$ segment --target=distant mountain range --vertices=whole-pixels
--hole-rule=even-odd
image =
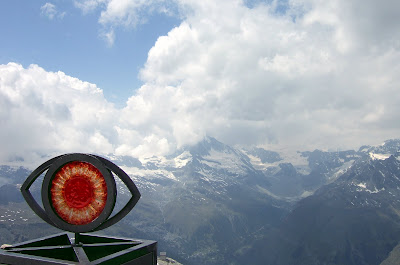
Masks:
[[[396,255],[396,247],[400,240],[400,140],[389,140],[380,146],[363,146],[358,150],[327,152],[318,150],[288,154],[257,148],[240,150],[222,143],[211,137],[207,137],[196,145],[185,147],[170,156],[141,159],[111,156],[107,157],[126,171],[141,191],[142,197],[131,213],[119,223],[103,232],[111,235],[158,240],[159,249],[185,265],[213,264],[379,264],[391,255],[392,261]],[[20,167],[0,166],[0,243],[14,243],[57,231],[39,220],[26,205],[19,192],[19,186],[31,171]],[[126,187],[118,181],[118,194],[117,211],[128,199]],[[40,201],[40,179],[31,188],[35,198]],[[40,227],[39,231],[30,229]]]

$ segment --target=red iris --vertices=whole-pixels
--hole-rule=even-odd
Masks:
[[[63,167],[56,172],[51,184],[50,192],[52,204],[55,211],[59,216],[61,218],[68,223],[76,225],[81,225],[90,223],[98,217],[104,209],[107,197],[107,188],[104,177],[99,170],[90,163],[78,161],[74,161],[64,165]]]
[[[78,176],[74,176],[65,182],[64,193],[64,197],[69,207],[76,208],[81,208],[85,207],[90,204],[93,198],[93,188],[89,180],[84,177]]]

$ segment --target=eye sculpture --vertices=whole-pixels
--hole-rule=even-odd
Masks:
[[[97,218],[104,209],[107,197],[107,186],[104,177],[98,169],[89,163],[75,161],[66,164],[56,172],[51,182],[50,193],[50,197],[53,208],[58,216],[69,224],[80,225],[88,224]]]
[[[59,156],[45,162],[32,172],[22,186],[21,191],[27,203],[38,216],[51,225],[64,230],[77,233],[97,231],[108,227],[116,223],[129,213],[131,209],[135,206],[140,197],[140,194],[136,186],[125,172],[109,160],[103,158],[95,155],[74,153]],[[131,193],[132,197],[128,202],[120,211],[110,218],[110,216],[114,208],[117,194],[115,181],[113,173],[124,183]],[[44,209],[36,202],[29,190],[34,181],[47,170],[42,185],[41,196]]]

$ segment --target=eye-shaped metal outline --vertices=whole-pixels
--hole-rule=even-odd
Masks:
[[[59,156],[51,159],[45,162],[33,171],[28,177],[21,187],[21,192],[26,201],[33,211],[43,220],[51,225],[64,230],[77,233],[96,231],[104,229],[118,222],[129,213],[136,204],[140,198],[140,193],[136,186],[127,174],[115,164],[108,160],[96,155],[74,153]],[[96,167],[102,173],[107,185],[107,198],[105,207],[102,212],[95,220],[90,223],[82,225],[73,225],[66,222],[55,213],[50,201],[49,190],[49,185],[55,174],[62,166],[73,161],[80,161],[89,163]],[[109,217],[114,207],[116,199],[116,192],[115,181],[112,172],[121,179],[131,193],[132,197],[124,207],[120,211],[110,218]],[[42,202],[45,210],[36,202],[29,190],[34,181],[47,169],[42,185]]]
[[[42,201],[45,211],[50,219],[57,227],[67,231],[78,232],[86,232],[94,230],[104,222],[105,222],[110,215],[114,207],[116,199],[116,186],[115,181],[110,171],[95,157],[83,154],[67,154],[56,160],[49,168],[45,175],[42,185],[41,196],[42,194]],[[107,187],[107,197],[104,208],[98,217],[90,223],[82,225],[75,225],[67,223],[66,221],[59,217],[55,210],[51,201],[50,190],[51,184],[57,172],[65,165],[74,161],[80,161],[89,163],[98,169],[103,176]]]

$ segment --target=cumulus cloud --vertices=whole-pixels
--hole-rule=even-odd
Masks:
[[[258,144],[271,142],[293,145],[302,145],[306,148],[350,147],[398,136],[400,123],[395,120],[398,115],[399,90],[395,85],[399,80],[399,59],[398,32],[395,25],[399,26],[400,19],[390,14],[397,3],[360,2],[351,4],[346,1],[289,1],[286,13],[277,13],[273,5],[259,4],[252,8],[243,5],[241,1],[187,1],[180,1],[190,11],[181,25],[171,30],[167,36],[160,37],[148,55],[148,59],[140,74],[145,84],[128,102],[128,107],[138,101],[147,106],[144,116],[161,117],[166,129],[179,145],[196,141],[206,134],[213,135],[232,144]],[[387,16],[391,17],[384,24],[380,19]],[[373,36],[380,36],[379,41]],[[149,119],[150,124],[156,120]],[[381,25],[372,27],[376,23]]]
[[[130,116],[134,110],[130,107],[122,110],[116,108],[104,98],[103,92],[95,85],[67,75],[62,72],[49,72],[36,65],[30,65],[27,69],[16,63],[9,63],[5,65],[0,65],[0,144],[2,148],[0,152],[0,161],[4,162],[22,157],[27,162],[62,153],[75,152],[82,152],[104,154],[130,155],[138,157],[166,154],[173,148],[168,140],[163,136],[164,132],[161,128],[157,131],[157,126],[145,128],[142,124],[149,121],[150,117],[138,117],[139,113],[133,117]],[[137,108],[143,110],[143,105],[138,105]]]
[[[106,126],[114,120],[115,110],[112,105],[105,100],[101,90],[94,85],[66,75],[61,72],[48,72],[36,65],[32,65],[25,70],[20,64],[10,63],[6,65],[0,65],[0,88],[1,114],[0,118],[2,126],[0,133],[0,138],[2,149],[1,156],[38,156],[50,153],[80,151],[106,153],[113,151],[110,142],[114,137],[112,128]]]
[[[268,4],[259,1],[250,7],[241,1],[224,0],[212,1],[176,0],[172,3],[177,7],[183,22],[164,36],[160,36],[149,52],[147,60],[139,74],[145,84],[129,98],[125,108],[117,109],[104,99],[101,90],[94,85],[70,77],[60,72],[50,73],[35,65],[25,69],[15,64],[3,65],[0,69],[0,92],[1,120],[5,127],[1,132],[2,146],[14,151],[41,150],[111,152],[121,155],[145,156],[169,153],[182,146],[195,143],[207,134],[230,144],[269,146],[273,144],[291,146],[295,149],[332,148],[356,148],[363,144],[376,144],[388,138],[399,137],[400,122],[400,93],[398,85],[400,80],[400,51],[399,34],[400,18],[394,14],[399,6],[398,1],[344,1],[290,0],[279,10],[278,0]],[[137,12],[142,8],[168,9],[172,2],[150,1],[155,7],[149,7],[146,1],[113,1],[86,1],[88,8],[100,9],[99,21],[110,26],[135,26]],[[39,149],[50,142],[47,149]]]

